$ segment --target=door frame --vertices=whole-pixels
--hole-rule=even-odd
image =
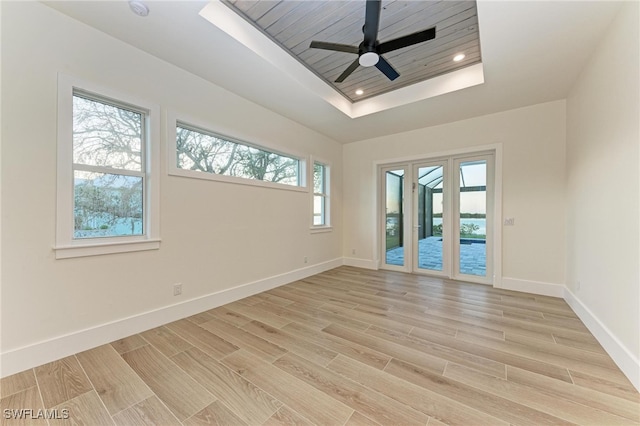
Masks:
[[[486,208],[486,218],[485,222],[486,230],[485,246],[486,254],[486,276],[478,276],[465,274],[460,271],[460,251],[461,247],[460,238],[460,226],[452,226],[453,233],[452,238],[454,245],[452,252],[452,262],[451,278],[456,280],[473,282],[492,285],[493,281],[493,258],[495,254],[493,250],[495,235],[494,231],[495,227],[494,217],[496,208],[495,205],[495,154],[490,152],[484,152],[467,155],[454,156],[451,159],[452,170],[459,171],[462,163],[469,162],[473,162],[474,160],[486,162],[486,187],[485,194],[487,207],[493,204],[493,209]],[[460,173],[456,173],[456,177],[451,184],[451,191],[458,196],[452,196],[452,202],[451,217],[454,222],[460,223]],[[490,162],[494,164],[489,165]]]
[[[396,167],[400,168],[410,163],[431,162],[445,158],[489,154],[494,154],[493,180],[494,212],[492,222],[493,234],[492,263],[492,276],[486,276],[490,283],[496,288],[502,288],[502,177],[503,171],[502,162],[502,143],[484,145],[445,151],[374,161],[372,165],[375,178],[374,194],[373,194],[375,210],[373,225],[373,252],[375,269],[382,269],[397,270],[413,274],[411,264],[405,260],[403,267],[390,268],[386,265],[383,253],[385,245],[385,233],[381,224],[385,215],[384,187],[382,185],[384,175],[381,169],[391,167]],[[413,182],[413,167],[408,167],[408,171],[411,176],[411,182]],[[408,237],[412,239],[413,227],[411,226],[411,233]],[[464,276],[465,281],[475,281]],[[414,224],[413,216],[408,223]],[[407,237],[405,229],[405,242]],[[486,282],[479,282],[486,285]]]

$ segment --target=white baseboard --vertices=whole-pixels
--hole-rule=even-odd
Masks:
[[[299,269],[185,301],[78,331],[5,352],[0,355],[0,377],[5,377],[80,352],[180,319],[274,288],[338,267],[343,265],[343,258],[333,260]]]
[[[343,260],[343,265],[348,266],[356,267],[365,269],[378,270],[377,262],[373,260],[367,259],[354,258],[344,257]]]
[[[553,297],[562,298],[564,297],[564,291],[566,287],[564,285],[542,282],[503,277],[500,286],[498,288],[528,293]]]
[[[637,355],[634,355],[597,317],[580,299],[567,288],[565,288],[565,300],[597,340],[611,357],[616,364],[626,376],[637,390],[640,392],[640,361]]]

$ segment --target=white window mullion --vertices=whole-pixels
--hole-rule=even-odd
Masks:
[[[145,178],[148,174],[148,173],[129,170],[112,168],[107,167],[95,166],[73,163],[73,170],[83,171],[97,173],[116,175],[120,175]]]

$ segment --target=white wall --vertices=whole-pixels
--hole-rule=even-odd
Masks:
[[[2,241],[2,328],[0,350],[17,356],[42,342],[157,310],[180,302],[342,258],[341,192],[342,146],[328,138],[78,22],[36,2],[2,2]],[[333,233],[310,234],[311,212],[310,194],[176,177],[166,175],[166,136],[162,141],[161,198],[161,250],[60,260],[54,257],[56,194],[56,84],[58,71],[144,99],[172,109],[215,125],[214,130],[245,140],[277,146],[286,151],[318,156],[332,162],[332,209]],[[180,299],[172,296],[171,287],[174,282],[183,282],[183,294]],[[124,321],[113,334],[131,334]],[[3,376],[18,366],[5,364],[1,372]],[[304,255],[309,257],[309,264],[303,264]]]
[[[528,107],[345,145],[344,151],[344,252],[356,263],[369,264],[379,256],[371,250],[375,241],[374,229],[376,216],[374,163],[399,158],[440,153],[463,148],[495,144],[503,144],[503,217],[515,217],[515,227],[503,227],[503,277],[527,282],[563,285],[565,280],[565,173],[565,101],[557,101]],[[356,256],[350,254],[355,247]]]
[[[626,2],[575,84],[567,101],[567,248],[568,252],[567,285],[579,306],[601,332],[591,329],[598,338],[609,338],[620,346],[621,352],[615,359],[640,388],[640,369],[638,362],[640,351],[640,211],[639,207],[640,187],[639,181],[640,145],[640,65],[639,2]],[[620,362],[626,352],[628,363]]]

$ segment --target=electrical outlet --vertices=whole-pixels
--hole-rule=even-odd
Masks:
[[[173,294],[174,296],[178,296],[182,294],[182,283],[177,283],[173,285]]]
[[[356,253],[356,249],[354,248],[352,248],[352,255],[355,255]]]
[[[308,263],[308,258],[306,255],[304,258],[304,262],[305,264]]]
[[[505,218],[504,222],[504,226],[514,226],[515,224],[515,218],[511,218],[513,217],[509,218]]]

